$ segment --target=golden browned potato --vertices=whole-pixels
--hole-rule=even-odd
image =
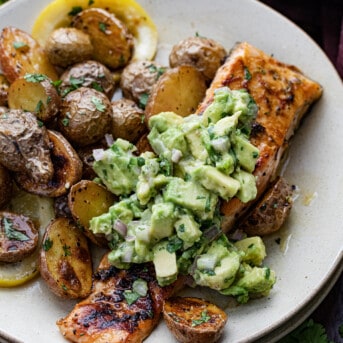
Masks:
[[[58,197],[67,193],[71,186],[81,179],[82,171],[82,162],[71,145],[62,134],[56,131],[48,130],[48,137],[50,141],[51,149],[51,157],[53,164],[54,174],[50,182],[34,181],[33,179],[22,173],[15,173],[15,180],[19,186],[28,192],[39,195],[50,197]]]
[[[174,45],[169,57],[170,67],[176,67],[182,65],[192,65],[204,75],[207,81],[212,81],[217,70],[224,61],[227,54],[225,48],[215,40],[203,37],[197,36],[196,37],[192,37],[181,40],[178,44]]]
[[[206,90],[206,85],[204,77],[198,70],[191,66],[180,66],[167,71],[162,75],[154,86],[148,100],[145,110],[147,121],[152,115],[167,111],[172,111],[179,115],[184,116],[194,113],[205,94]]]
[[[76,64],[72,66],[61,75],[62,84],[59,87],[60,94],[63,96],[76,89],[82,87],[87,87],[95,89],[101,92],[105,93],[108,98],[111,99],[114,93],[116,87],[115,78],[107,67],[100,63],[96,61],[91,60],[87,60]]]
[[[292,198],[294,191],[293,187],[282,177],[278,177],[274,182],[267,190],[266,192],[251,211],[249,211],[247,216],[237,225],[237,229],[245,231],[250,236],[262,236],[270,234],[280,229],[288,216],[291,210],[293,202]]]
[[[91,59],[93,51],[93,47],[91,41],[90,36],[82,31],[75,28],[67,27],[64,27],[53,30],[48,38],[45,46],[45,50],[51,63],[58,66],[62,67],[66,67],[70,65],[90,59]]]
[[[98,216],[104,213],[108,212],[109,207],[113,205],[116,199],[116,197],[104,187],[90,180],[83,180],[72,186],[72,187],[68,196],[68,204],[74,219],[84,230],[85,235],[95,244],[106,247],[107,245],[107,239],[102,235],[95,235],[89,229],[89,222],[91,218]]]
[[[2,31],[0,37],[0,65],[3,73],[10,83],[14,82],[18,77],[23,76],[28,73],[34,73],[47,75],[51,79],[55,81],[58,79],[57,73],[52,65],[49,61],[44,49],[27,33],[17,28],[11,27],[5,27]]]
[[[157,81],[162,74],[166,71],[166,68],[155,62],[151,61],[133,61],[126,66],[123,71],[120,82],[120,86],[123,92],[123,96],[134,101],[142,108],[144,109],[146,105],[147,100],[153,86]]]
[[[38,231],[31,220],[26,216],[8,212],[0,212],[0,262],[5,262],[12,263],[17,262],[29,255],[35,250],[38,244]]]
[[[122,99],[112,102],[112,117],[111,128],[110,132],[113,136],[113,138],[121,138],[129,141],[134,143],[144,134],[147,129],[144,118],[144,111],[138,107],[134,101],[128,99],[122,98]]]
[[[1,74],[0,75],[0,106],[7,106],[8,93],[9,83],[5,76]]]
[[[0,209],[4,207],[10,200],[12,195],[13,188],[13,184],[12,179],[9,172],[5,167],[0,164]]]
[[[82,11],[73,18],[71,26],[81,30],[89,35],[94,49],[93,54],[93,58],[98,61],[113,69],[125,66],[132,56],[133,44],[133,38],[124,23],[117,19],[116,16],[103,9],[97,8],[91,8]]]
[[[19,77],[10,85],[8,93],[8,104],[10,109],[20,109],[34,113],[38,119],[45,123],[49,122],[55,118],[58,112],[60,104],[60,97],[56,89],[52,84],[50,79],[43,75],[31,74],[27,74],[23,77]]]
[[[163,311],[163,315],[168,328],[169,328],[177,340],[182,343],[212,343],[218,341],[222,333],[227,321],[227,317],[226,313],[215,305],[199,298],[189,297],[175,297],[165,300]]]
[[[45,128],[40,126],[35,115],[30,112],[25,112],[22,110],[15,110],[11,109],[0,116],[0,163],[10,170],[23,173],[34,182],[49,182],[53,174],[53,168],[49,150],[49,141],[47,132]]]
[[[92,265],[91,256],[86,237],[84,236],[82,232],[71,219],[63,218],[57,218],[49,225],[43,238],[42,247],[40,254],[40,272],[42,277],[50,289],[57,295],[64,298],[83,298],[90,294],[92,285]]]
[[[67,94],[67,96],[63,98],[58,119],[58,125],[60,130],[71,143],[80,146],[84,146],[96,143],[98,141],[109,131],[111,123],[112,106],[108,98],[102,93],[94,89],[85,87],[81,87]]]

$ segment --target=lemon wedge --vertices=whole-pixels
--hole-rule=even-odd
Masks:
[[[87,0],[55,0],[43,9],[34,23],[32,31],[32,35],[43,47],[51,32],[56,28],[69,26],[73,16],[69,14],[82,9],[93,8],[102,8],[112,13],[126,25],[134,37],[134,51],[132,60],[149,60],[153,59],[156,53],[157,45],[157,30],[155,24],[146,12],[138,3],[133,0],[95,0],[91,1]]]

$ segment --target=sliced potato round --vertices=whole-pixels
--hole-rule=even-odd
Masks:
[[[157,45],[157,30],[155,25],[145,10],[134,0],[97,0],[92,4],[87,0],[72,0],[68,1],[62,0],[56,0],[52,2],[40,13],[33,26],[32,33],[33,37],[38,40],[38,42],[44,46],[50,33],[57,28],[70,26],[73,16],[73,9],[102,8],[112,13],[127,26],[130,32],[134,37],[134,45],[133,60],[150,60],[155,56]]]
[[[41,46],[27,33],[17,28],[11,27],[5,27],[2,31],[0,37],[0,64],[4,75],[10,83],[14,82],[18,77],[23,76],[28,73],[34,73],[47,75],[51,80],[57,80],[58,77],[54,68],[49,61],[45,52]]]
[[[60,104],[60,98],[55,87],[52,85],[51,80],[43,76],[35,77],[35,75],[27,74],[26,76],[18,78],[10,85],[8,95],[8,104],[10,109],[20,109],[34,113],[38,119],[44,122],[50,121],[57,115]]]
[[[163,313],[164,318],[168,327],[179,342],[184,343],[212,343],[218,341],[222,333],[227,321],[227,317],[226,313],[215,305],[199,298],[189,297],[174,297],[166,300],[164,304]]]
[[[94,243],[100,246],[107,247],[108,241],[103,235],[96,235],[91,231],[89,229],[89,222],[92,218],[107,212],[110,206],[114,204],[116,197],[104,187],[90,180],[82,180],[72,187],[68,196],[68,204],[74,219],[77,223],[81,225],[84,230],[85,235]]]
[[[49,225],[43,238],[42,247],[40,254],[40,270],[42,278],[45,280],[49,288],[57,295],[64,298],[83,298],[90,294],[92,283],[92,265],[91,256],[87,241],[81,230],[76,225],[73,220],[65,218],[57,218]]]
[[[79,181],[81,179],[82,171],[82,162],[73,148],[70,143],[66,140],[62,134],[56,131],[48,130],[48,136],[51,143],[52,144],[51,157],[54,168],[54,174],[52,180],[46,183],[42,183],[36,182],[25,174],[21,173],[15,173],[15,179],[18,185],[23,189],[31,193],[44,196],[53,197],[57,197],[66,194],[72,185]]]
[[[195,112],[199,104],[205,95],[206,89],[206,83],[204,77],[198,70],[191,66],[181,66],[167,70],[159,79],[153,87],[146,106],[145,111],[147,120],[153,115],[166,111],[171,111],[182,116],[186,116]]]

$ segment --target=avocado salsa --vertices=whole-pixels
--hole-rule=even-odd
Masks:
[[[97,153],[93,167],[101,182],[112,192],[119,197],[119,201],[109,208],[108,212],[90,220],[91,232],[104,234],[108,240],[111,251],[108,258],[111,263],[118,268],[128,268],[133,263],[153,262],[158,282],[162,287],[175,281],[179,273],[191,275],[197,285],[209,287],[222,293],[233,296],[241,303],[248,301],[249,297],[267,295],[275,282],[275,273],[261,264],[266,255],[265,247],[260,237],[249,237],[232,243],[220,229],[221,219],[219,209],[221,199],[226,200],[236,197],[243,202],[247,202],[255,198],[257,193],[255,178],[253,173],[259,154],[258,149],[249,142],[251,127],[257,113],[257,105],[246,90],[234,90],[224,87],[216,90],[213,101],[201,116],[193,114],[186,117],[182,117],[172,112],[164,112],[150,118],[148,139],[154,151],[135,155],[136,147],[128,141],[117,139],[110,148]]]

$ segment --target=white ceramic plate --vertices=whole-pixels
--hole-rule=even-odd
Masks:
[[[289,181],[299,186],[300,192],[290,218],[282,232],[267,239],[268,257],[266,263],[277,272],[277,283],[268,298],[255,300],[246,305],[228,309],[229,321],[222,341],[235,343],[256,341],[269,334],[277,332],[268,342],[271,342],[288,330],[287,322],[297,317],[301,311],[317,304],[316,299],[320,299],[325,285],[331,286],[335,269],[342,260],[343,224],[343,173],[343,143],[342,139],[343,125],[343,89],[341,81],[325,55],[308,36],[279,14],[259,3],[251,0],[162,0],[139,0],[155,21],[159,30],[161,52],[157,58],[164,60],[171,45],[188,36],[192,36],[197,32],[201,35],[217,39],[229,50],[236,42],[245,40],[285,62],[296,65],[324,87],[324,95],[307,117],[292,142],[285,174]],[[73,306],[72,302],[58,299],[48,291],[43,282],[38,279],[23,287],[16,289],[0,289],[0,334],[27,343],[63,342],[55,324],[56,320],[67,313]],[[29,31],[38,13],[50,0],[12,0],[0,9],[0,28],[10,24]],[[162,322],[148,339],[148,343],[161,342],[175,342]],[[229,302],[224,296],[213,299],[223,307]],[[274,243],[277,237],[281,237],[281,245]]]

